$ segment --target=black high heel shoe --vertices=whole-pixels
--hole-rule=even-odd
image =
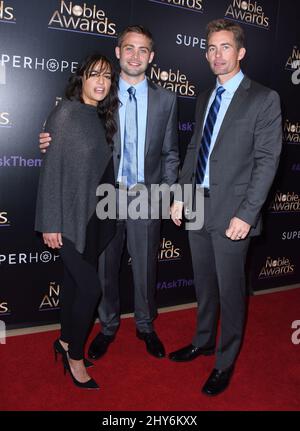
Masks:
[[[86,382],[82,383],[77,380],[72,373],[68,358],[68,354],[66,352],[66,355],[63,355],[63,362],[64,370],[64,374],[65,376],[67,371],[68,371],[73,381],[73,382],[76,386],[84,389],[97,390],[99,389],[99,387],[95,380],[91,378]]]
[[[54,341],[53,346],[54,351],[55,361],[57,361],[58,354],[61,354],[63,358],[65,355],[66,357],[67,352],[63,347],[59,340],[60,339],[58,339]],[[88,360],[84,358],[84,364],[86,368],[89,368],[94,366],[94,364]]]

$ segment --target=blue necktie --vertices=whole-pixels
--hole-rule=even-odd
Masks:
[[[216,120],[220,107],[222,93],[226,90],[221,86],[217,89],[215,98],[212,103],[209,110],[203,131],[200,148],[198,156],[196,176],[196,180],[197,184],[202,184],[204,179],[207,164],[213,131]]]
[[[137,101],[135,96],[136,90],[133,86],[128,88],[129,97],[126,104],[125,119],[125,132],[124,137],[123,160],[123,167],[122,174],[126,182],[127,188],[137,183],[137,149],[138,135],[137,112]]]

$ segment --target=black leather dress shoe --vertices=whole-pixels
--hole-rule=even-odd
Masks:
[[[114,339],[114,336],[104,335],[104,334],[100,332],[94,339],[91,344],[88,351],[88,356],[92,359],[98,359],[104,355],[107,351],[110,344]]]
[[[162,343],[155,332],[154,331],[150,333],[141,332],[137,330],[136,333],[137,337],[145,342],[148,353],[149,353],[153,356],[159,358],[161,358],[165,357],[165,349]]]
[[[214,349],[204,349],[200,347],[197,347],[191,344],[189,345],[184,347],[176,351],[170,353],[169,355],[169,359],[173,361],[180,362],[184,362],[193,360],[199,356],[202,355],[206,356],[214,354]]]
[[[222,392],[228,387],[231,377],[232,376],[234,367],[232,366],[224,370],[213,369],[212,373],[211,374],[202,389],[202,393],[209,396],[215,396]]]

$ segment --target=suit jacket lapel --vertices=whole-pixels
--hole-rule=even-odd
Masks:
[[[115,135],[113,140],[114,142],[114,148],[113,155],[114,165],[115,177],[117,178],[119,168],[121,149],[121,144],[120,125],[119,115],[118,110],[115,114],[115,118],[117,125],[117,131]]]
[[[241,82],[233,97],[231,102],[228,108],[224,118],[216,140],[212,153],[214,152],[220,143],[223,135],[226,130],[231,123],[235,116],[239,111],[240,106],[248,95],[247,92],[251,82],[249,78],[245,76]]]
[[[147,116],[146,128],[145,147],[145,159],[149,149],[151,134],[153,137],[153,130],[155,130],[156,120],[158,114],[159,116],[159,97],[157,97],[156,88],[149,79],[148,82],[148,93]]]

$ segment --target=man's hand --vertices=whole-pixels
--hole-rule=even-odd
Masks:
[[[183,203],[175,201],[171,207],[170,214],[171,212],[171,217],[174,223],[178,226],[180,226],[182,222]]]
[[[43,238],[45,246],[46,245],[50,248],[61,248],[62,244],[63,245],[61,233],[43,233]]]
[[[225,233],[228,238],[232,240],[238,240],[245,239],[247,236],[251,227],[252,226],[237,217],[233,217],[230,222],[229,226]]]
[[[52,139],[49,133],[40,133],[39,136],[39,143],[40,143],[39,147],[42,153],[46,153],[47,149],[46,151],[47,148],[50,144],[50,142]]]

